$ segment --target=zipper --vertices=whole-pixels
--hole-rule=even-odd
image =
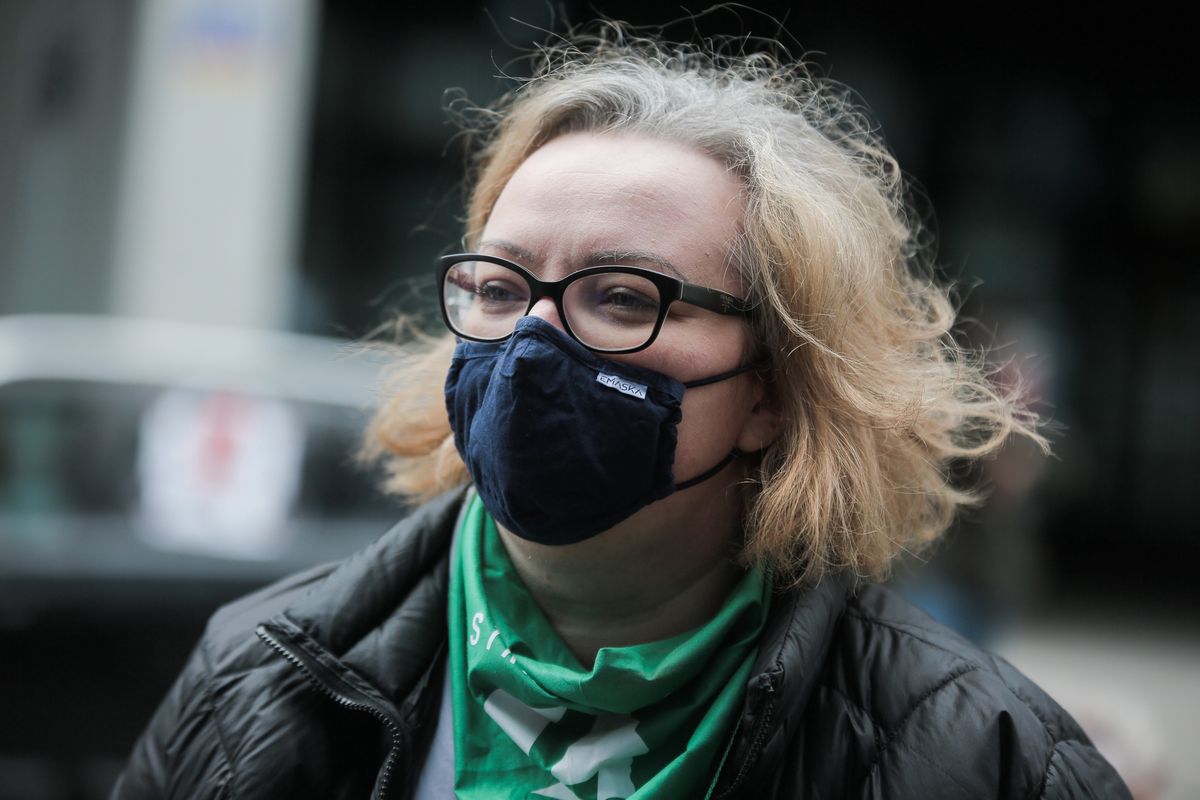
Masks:
[[[711,800],[714,792],[720,780],[720,776],[737,735],[741,728],[741,719],[739,717],[723,751],[712,781],[703,800]]]
[[[399,753],[402,735],[400,727],[392,713],[387,709],[374,702],[352,686],[345,686],[345,690],[340,690],[331,684],[335,682],[345,685],[344,681],[334,674],[326,667],[305,654],[288,647],[260,624],[256,630],[257,636],[306,676],[311,685],[343,707],[368,713],[383,723],[390,736],[391,746],[380,773],[377,798],[381,800],[386,796],[391,775]]]
[[[773,685],[768,684],[765,688],[766,697],[763,702],[765,707],[755,725],[751,743],[741,761],[738,771],[728,787],[717,796],[717,800],[733,797],[745,778],[751,765],[757,760],[773,714],[774,700],[772,696],[775,692]],[[740,719],[737,727],[740,728]]]

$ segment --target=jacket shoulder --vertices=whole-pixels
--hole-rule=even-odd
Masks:
[[[445,556],[463,492],[454,490],[414,510],[372,544],[342,560],[319,565],[288,576],[216,609],[207,623],[201,645],[216,667],[242,668],[243,664],[229,664],[247,651],[258,657],[267,651],[254,633],[259,624],[284,614],[339,652],[349,648],[348,637],[360,638],[386,620],[407,593],[424,580]]]
[[[401,680],[396,663],[379,659],[399,651],[389,633],[396,627],[399,639],[414,626],[395,623],[395,619],[438,617],[425,595],[436,594],[449,535],[458,505],[457,497],[446,496],[418,509],[367,548],[346,559],[296,573],[219,608],[211,617],[204,633],[177,680],[136,745],[113,797],[327,796],[328,783],[341,773],[374,775],[376,720],[365,715],[349,715],[314,691],[305,677],[255,633],[261,623],[280,619],[315,636],[314,640],[367,677]],[[419,672],[425,665],[416,663],[410,672]]]
[[[209,618],[199,645],[200,650],[215,664],[223,663],[240,652],[249,649],[256,653],[263,649],[254,631],[258,624],[284,611],[328,578],[342,562],[336,561],[319,565],[291,574],[253,592],[236,599],[216,609]]]
[[[1084,736],[1077,723],[1044,691],[1012,665],[936,621],[895,592],[877,585],[866,585],[848,600],[845,624],[838,644],[843,648],[882,656],[885,649],[888,657],[860,659],[857,670],[837,671],[843,686],[864,699],[870,699],[880,718],[895,723],[955,683],[981,684],[981,699],[1006,708],[1013,703],[1027,711],[1046,735],[1054,740]]]
[[[817,705],[829,715],[853,721],[859,733],[859,770],[865,795],[958,797],[995,796],[1006,797],[1073,796],[1128,797],[1123,785],[1072,717],[1035,684],[1006,661],[982,649],[932,619],[890,590],[867,584],[851,596],[825,666]]]

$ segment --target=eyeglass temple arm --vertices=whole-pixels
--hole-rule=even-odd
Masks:
[[[734,314],[746,316],[752,312],[752,306],[750,302],[716,289],[685,283],[681,287],[679,299],[692,305],[707,309],[722,314]]]

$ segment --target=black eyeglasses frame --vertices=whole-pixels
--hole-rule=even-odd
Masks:
[[[502,342],[512,336],[512,332],[497,338],[484,338],[462,333],[452,323],[445,302],[444,284],[447,272],[456,264],[466,261],[481,261],[505,267],[522,276],[528,285],[530,292],[529,303],[523,316],[527,315],[542,297],[552,298],[565,331],[573,339],[594,352],[609,354],[626,354],[638,352],[648,348],[656,339],[673,302],[682,302],[723,315],[752,316],[753,308],[750,302],[717,289],[688,283],[672,276],[641,267],[622,265],[604,265],[585,268],[574,272],[556,281],[542,281],[520,264],[501,257],[472,253],[459,253],[442,256],[438,259],[437,288],[441,312],[447,328],[457,336],[472,341],[489,343]],[[654,283],[660,294],[658,317],[647,340],[634,348],[609,349],[596,348],[581,341],[571,329],[563,304],[565,290],[571,283],[592,275],[613,273],[636,275]]]

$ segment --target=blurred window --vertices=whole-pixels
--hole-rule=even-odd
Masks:
[[[378,493],[374,477],[356,468],[352,458],[369,411],[323,403],[306,402],[244,394],[89,381],[33,380],[0,386],[0,543],[67,535],[61,524],[65,519],[124,519],[131,531],[143,513],[146,485],[139,477],[139,457],[146,458],[150,414],[171,403],[176,410],[176,427],[193,424],[197,431],[176,430],[177,441],[163,442],[167,450],[179,449],[190,434],[202,463],[195,463],[193,471],[208,470],[209,476],[253,447],[262,452],[257,456],[277,458],[271,469],[292,471],[295,485],[281,490],[291,539],[306,531],[319,536],[335,536],[347,522],[383,528],[401,514],[399,505]],[[240,491],[253,495],[263,479],[229,468],[225,478],[242,484]],[[178,474],[155,475],[167,483],[195,478],[183,467]],[[269,424],[279,431],[272,439],[261,434]]]

